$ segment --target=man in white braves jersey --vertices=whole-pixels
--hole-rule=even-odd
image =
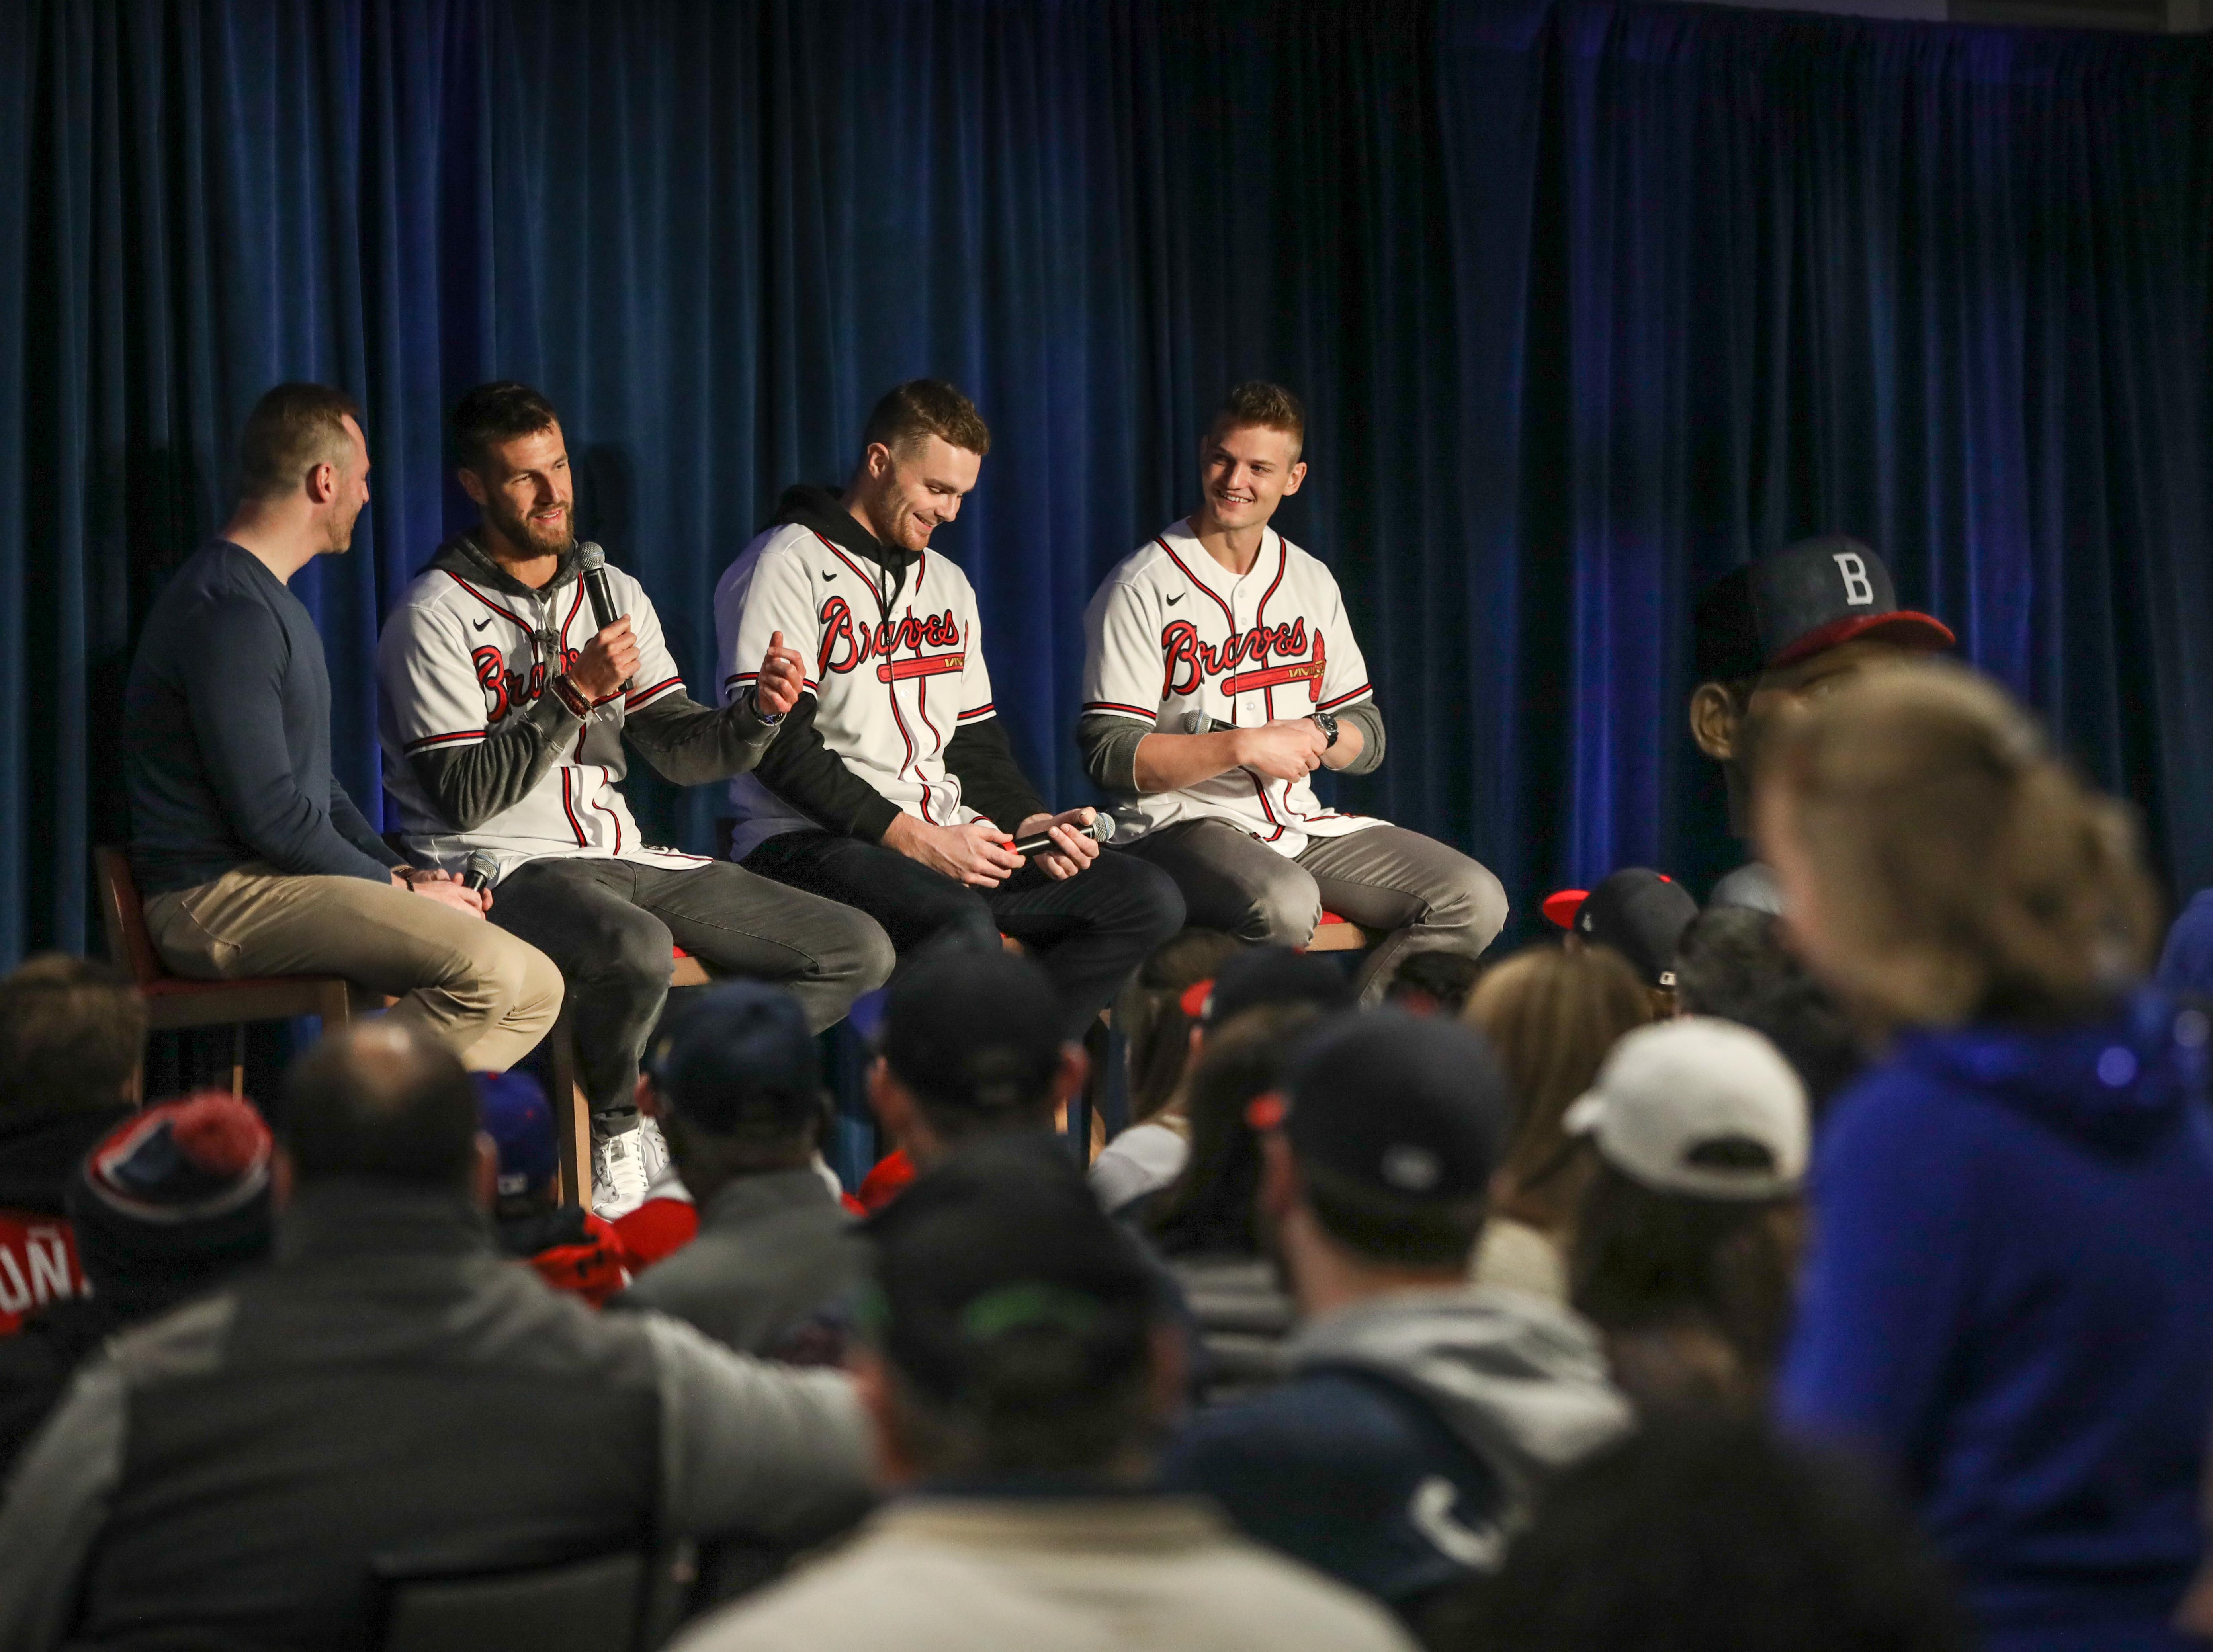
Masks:
[[[569,986],[583,1084],[595,1116],[597,1204],[634,1205],[661,1154],[657,1141],[633,1137],[637,1063],[668,993],[674,943],[716,969],[775,981],[790,989],[816,1029],[841,1019],[853,997],[881,984],[893,965],[889,941],[865,916],[715,861],[644,844],[619,789],[629,742],[666,778],[682,785],[723,779],[755,765],[799,691],[803,662],[776,637],[756,650],[757,687],[716,710],[688,698],[651,603],[634,578],[606,568],[618,619],[600,628],[579,573],[572,527],[574,488],[557,413],[545,397],[522,385],[495,382],[467,393],[453,419],[461,483],[482,513],[479,527],[442,546],[387,618],[380,643],[381,736],[387,789],[399,805],[406,847],[416,860],[460,874],[477,850],[497,863],[493,918],[558,963]]]
[[[747,692],[765,644],[780,633],[807,651],[806,679],[796,708],[758,767],[731,786],[738,819],[730,853],[753,871],[861,908],[880,922],[904,955],[927,941],[996,949],[1002,931],[1024,941],[1056,982],[1067,1015],[1063,1036],[1076,1038],[1152,949],[1181,926],[1183,905],[1169,878],[1082,835],[1092,810],[1050,811],[1015,760],[993,700],[973,593],[961,570],[929,546],[933,530],[954,518],[990,446],[990,431],[965,395],[939,381],[899,385],[880,401],[863,433],[863,455],[844,491],[798,486],[786,492],[776,520],[723,574],[714,599],[726,697]],[[1053,847],[1024,863],[1009,839],[1049,832]]]
[[[1363,1002],[1378,999],[1404,956],[1418,950],[1479,954],[1502,929],[1508,907],[1500,881],[1482,865],[1442,844],[1381,820],[1322,808],[1308,781],[1315,767],[1364,774],[1381,762],[1385,729],[1336,583],[1327,568],[1267,526],[1281,500],[1303,483],[1303,409],[1290,391],[1255,381],[1237,387],[1218,412],[1201,452],[1204,503],[1187,520],[1167,529],[1114,568],[1088,607],[1084,703],[1076,735],[1092,778],[1116,798],[1114,844],[1168,871],[1183,891],[1191,922],[1256,942],[1304,946],[1325,909],[1389,936],[1366,960],[1360,983]]]

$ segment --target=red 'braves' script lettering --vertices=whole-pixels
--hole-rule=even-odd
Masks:
[[[958,623],[952,610],[923,618],[909,614],[896,621],[885,620],[871,625],[864,622],[857,625],[845,599],[833,595],[824,603],[819,613],[821,637],[817,662],[818,678],[826,673],[847,674],[872,657],[918,653],[921,649],[957,647],[961,640]]]
[[[1217,677],[1243,663],[1263,666],[1271,653],[1282,659],[1306,654],[1309,641],[1303,615],[1288,625],[1259,626],[1228,637],[1219,647],[1200,641],[1195,624],[1185,619],[1168,624],[1161,634],[1165,669],[1163,698],[1197,693],[1205,678]]]
[[[472,656],[476,675],[487,697],[487,723],[497,724],[514,709],[533,704],[546,692],[549,672],[546,661],[534,661],[527,671],[508,668],[503,654],[497,648],[488,646],[474,649]],[[564,649],[558,664],[558,672],[572,669],[580,657],[580,650]]]

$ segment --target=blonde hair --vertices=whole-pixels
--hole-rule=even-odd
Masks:
[[[1501,1170],[1508,1186],[1501,1201],[1506,1215],[1552,1232],[1568,1225],[1583,1178],[1561,1174],[1581,1156],[1560,1125],[1570,1105],[1588,1090],[1606,1056],[1621,1035],[1654,1019],[1649,997],[1632,967],[1610,948],[1566,948],[1543,943],[1527,948],[1483,974],[1460,1018],[1484,1034],[1496,1050],[1520,1103]]]
[[[1975,1019],[2060,1021],[2094,1012],[2149,964],[2158,911],[2127,809],[2091,789],[2049,750],[2035,722],[1994,683],[1949,661],[1922,661],[1875,670],[1762,732],[1757,761],[1761,800],[1783,805],[1783,820],[1763,808],[1763,820],[1790,835],[1815,882],[1825,975],[1863,1012],[1889,1025],[1954,1025]]]

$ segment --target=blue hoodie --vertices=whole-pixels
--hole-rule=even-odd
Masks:
[[[1960,1575],[1967,1602],[1992,1647],[2181,1647],[2162,1627],[2200,1555],[2199,1494],[2213,1405],[2213,1124],[2206,1114],[2207,1019],[2149,991],[2130,998],[2108,1022],[2049,1031],[1983,1027],[1903,1035],[1890,1058],[1843,1094],[1822,1124],[1812,1181],[1814,1241],[1777,1403],[1793,1426],[1878,1448]]]

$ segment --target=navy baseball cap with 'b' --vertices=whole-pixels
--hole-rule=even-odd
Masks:
[[[1931,651],[1952,647],[1956,640],[1950,628],[1930,614],[1899,607],[1891,573],[1876,552],[1846,535],[1830,535],[1802,540],[1734,570],[1708,588],[1698,604],[1694,623],[1697,669],[1700,681],[1734,681],[1799,661],[1856,639],[1876,637],[1909,649]]]
[[[1314,1036],[1287,1076],[1280,1123],[1295,1159],[1389,1199],[1422,1204],[1459,1204],[1484,1196],[1503,1151],[1514,1113],[1510,1088],[1487,1043],[1475,1032],[1454,1021],[1386,1010],[1348,1015]]]

